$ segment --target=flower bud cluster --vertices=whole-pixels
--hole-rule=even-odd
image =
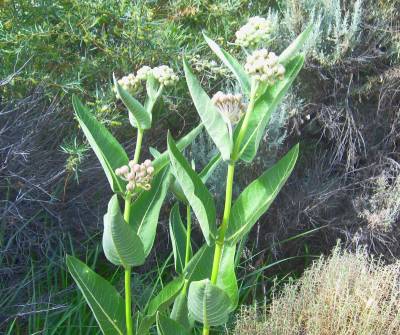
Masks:
[[[191,59],[191,63],[193,67],[197,72],[202,73],[207,72],[208,75],[214,78],[218,77],[216,76],[221,76],[233,78],[230,71],[225,67],[224,66],[220,66],[215,60],[209,60],[203,57],[198,54],[195,54]]]
[[[242,117],[245,111],[246,106],[242,101],[242,94],[225,94],[219,91],[212,98],[212,103],[216,106],[223,117],[225,121],[230,123],[230,125],[234,125],[238,123]]]
[[[131,73],[126,76],[125,76],[118,80],[118,83],[121,87],[132,95],[136,93],[138,91],[139,87],[140,81],[139,82],[134,74],[135,73]],[[113,89],[119,99],[119,96],[115,87]]]
[[[257,16],[249,19],[247,24],[243,26],[235,33],[236,37],[236,44],[245,47],[254,47],[258,45],[262,41],[266,41],[270,39],[273,28],[271,22],[264,18]]]
[[[173,85],[178,79],[178,78],[170,67],[163,65],[153,68],[146,66],[139,68],[136,74],[132,73],[125,76],[118,80],[118,84],[132,95],[138,92],[141,87],[141,82],[146,81],[149,75],[153,75],[157,79],[161,85],[168,86]],[[114,86],[113,90],[119,98],[116,88]]]
[[[145,65],[145,66],[142,67],[138,69],[136,76],[137,81],[143,81],[147,80],[148,76],[151,72],[152,71],[151,67]]]
[[[273,84],[277,79],[282,80],[284,76],[285,72],[285,67],[281,64],[278,63],[278,57],[274,52],[270,52],[266,49],[255,50],[247,59],[245,66],[245,71],[250,75],[256,80],[265,83],[269,84]]]
[[[116,175],[125,180],[129,182],[126,187],[127,191],[133,191],[137,187],[141,188],[148,191],[151,187],[151,183],[154,173],[154,168],[150,160],[146,160],[141,164],[135,163],[131,160],[128,164],[116,169],[115,171]]]
[[[152,69],[152,73],[156,80],[158,80],[161,85],[166,86],[171,86],[175,84],[178,80],[178,77],[171,68],[165,65],[161,65]]]

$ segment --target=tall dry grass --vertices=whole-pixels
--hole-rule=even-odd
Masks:
[[[262,335],[272,334],[278,335],[400,335],[400,261],[394,264],[386,265],[379,261],[371,259],[363,252],[359,251],[354,254],[342,251],[337,247],[329,258],[322,258],[311,266],[299,281],[290,283],[284,287],[282,291],[273,298],[272,302],[267,308],[263,308],[261,315],[253,308],[243,309],[238,319],[234,333],[236,335],[243,335],[247,334]]]

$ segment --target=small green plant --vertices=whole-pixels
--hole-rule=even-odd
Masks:
[[[157,117],[163,108],[162,97],[164,89],[175,84],[178,79],[170,67],[162,66],[155,68],[143,67],[138,72],[114,81],[116,95],[128,109],[130,123],[137,131],[134,159],[130,161],[124,149],[105,127],[98,122],[77,98],[73,97],[73,104],[78,121],[88,141],[101,163],[114,194],[111,198],[104,219],[103,248],[106,258],[112,263],[125,269],[125,300],[113,286],[76,258],[67,255],[68,268],[91,308],[104,334],[148,334],[154,323],[160,335],[193,333],[197,322],[203,323],[203,335],[209,334],[211,327],[223,325],[238,303],[238,289],[235,271],[235,258],[236,246],[249,232],[258,219],[265,213],[293,170],[298,154],[298,145],[294,146],[280,161],[247,186],[232,205],[232,192],[236,165],[240,160],[249,163],[254,159],[272,113],[282,100],[302,67],[305,58],[299,53],[312,28],[308,28],[279,56],[265,49],[256,50],[245,49],[248,55],[245,67],[204,34],[204,38],[208,45],[233,74],[240,84],[242,94],[226,94],[218,91],[211,99],[201,86],[187,61],[182,62],[190,94],[202,123],[177,142],[168,132],[167,140],[168,150],[162,154],[150,147],[154,159],[139,164],[144,132],[156,123]],[[169,188],[179,201],[170,212],[170,231],[177,277],[165,286],[150,302],[144,311],[131,312],[131,269],[144,263],[154,243],[160,209]],[[181,152],[201,131],[203,126],[219,151],[198,174]],[[204,183],[222,160],[227,166],[225,203],[222,221],[219,226],[214,199]],[[237,43],[243,47],[257,48],[257,42],[269,39],[268,21],[261,18],[254,18],[237,33]],[[191,240],[192,210],[201,229],[205,242],[194,254]],[[146,98],[143,104],[133,97],[142,89],[145,80]],[[186,207],[186,228],[180,216],[180,202]],[[120,211],[119,198],[124,200],[124,213]]]

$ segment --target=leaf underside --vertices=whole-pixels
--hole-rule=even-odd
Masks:
[[[67,256],[67,266],[69,271],[86,300],[94,315],[98,324],[104,335],[124,335],[126,330],[125,321],[125,306],[124,301],[115,288],[106,280],[97,274],[81,261],[72,256]]]

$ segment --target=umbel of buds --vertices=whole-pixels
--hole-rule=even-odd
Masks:
[[[245,47],[254,47],[258,45],[262,41],[267,41],[271,38],[272,26],[270,21],[261,17],[257,16],[249,19],[247,24],[243,26],[235,33],[236,37],[236,44]]]
[[[171,86],[175,84],[178,80],[178,77],[171,68],[165,65],[161,65],[161,66],[153,68],[152,70],[152,74],[159,83],[164,86]]]
[[[226,122],[234,125],[238,123],[242,117],[244,113],[245,109],[245,105],[242,101],[242,94],[225,94],[219,91],[212,98],[213,103],[218,109],[220,113]]]
[[[266,49],[255,50],[247,59],[245,66],[245,71],[250,75],[257,81],[269,84],[273,84],[277,79],[282,80],[284,76],[285,72],[285,67],[281,64],[278,63],[278,57],[274,52],[270,52]]]
[[[165,65],[163,65],[158,67],[152,68],[148,66],[144,66],[138,69],[136,75],[133,73],[127,75],[118,80],[118,84],[132,95],[138,92],[140,88],[141,82],[148,80],[149,75],[153,75],[156,80],[159,81],[160,85],[166,86],[170,86],[174,84],[178,81],[178,77],[171,68]],[[114,86],[113,90],[119,99],[119,97],[115,87]]]
[[[127,91],[132,95],[137,92],[139,87],[140,81],[136,79],[138,78],[132,73],[125,76],[118,80],[118,84],[125,90]],[[119,99],[118,94],[115,87],[114,86],[114,91]]]
[[[146,160],[141,164],[135,163],[131,160],[128,164],[116,169],[115,171],[116,175],[125,180],[129,182],[126,187],[127,191],[131,192],[137,187],[141,188],[145,190],[150,190],[151,186],[151,182],[154,174],[154,168],[150,160]]]

